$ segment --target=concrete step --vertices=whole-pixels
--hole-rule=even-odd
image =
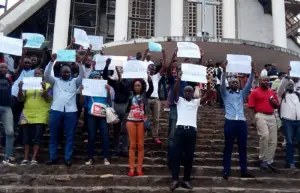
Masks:
[[[119,187],[111,186],[99,186],[79,187],[59,186],[61,187],[41,186],[36,187],[28,186],[0,186],[0,193],[80,193],[123,193],[127,192],[134,193],[169,193],[170,191],[168,187],[164,186],[159,187],[143,186],[136,187],[126,186],[117,186]],[[184,188],[179,188],[174,192],[179,193],[193,192],[196,193],[299,193],[300,191],[297,189],[277,189],[269,188],[271,189],[265,188],[247,188],[225,187],[195,187],[192,191],[183,189]]]

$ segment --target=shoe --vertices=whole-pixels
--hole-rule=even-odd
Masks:
[[[264,170],[269,170],[270,168],[269,169],[268,165],[266,161],[262,161],[260,164],[260,168]]]
[[[274,172],[276,173],[279,172],[279,171],[273,162],[272,164],[268,164],[269,169],[270,169]]]
[[[172,182],[169,188],[170,188],[171,191],[173,191],[179,187],[179,182],[175,180],[175,181]]]
[[[137,172],[137,176],[144,176],[144,173],[140,171],[141,172]]]
[[[186,181],[183,181],[181,185],[183,188],[191,190],[193,189],[192,184],[191,186],[190,182]]]
[[[170,108],[164,108],[165,113],[166,112],[169,112],[170,110]]]
[[[110,166],[110,163],[106,157],[104,160],[104,165],[108,166],[109,164]]]
[[[162,143],[157,137],[155,140],[156,145],[157,144],[162,144]]]
[[[129,177],[134,177],[135,175],[136,174],[132,171],[128,172],[128,174]]]
[[[3,162],[4,165],[12,166],[16,166],[16,163],[15,158],[11,157],[4,159]]]
[[[45,164],[49,166],[52,165],[56,165],[57,164],[57,160],[50,160],[45,163]]]
[[[20,164],[21,166],[25,166],[30,164],[31,162],[27,160],[23,160]]]
[[[230,175],[228,174],[230,173],[225,173],[224,175],[223,173],[223,178],[224,180],[228,180]]]
[[[72,166],[72,161],[70,160],[65,160],[65,165],[69,167]]]
[[[85,161],[85,165],[92,165],[93,164],[93,160],[91,159],[89,159],[86,163]]]
[[[37,165],[39,163],[35,160],[32,160],[30,163],[30,165]]]
[[[287,164],[287,166],[286,167],[290,169],[295,169],[296,168],[294,164]]]
[[[254,178],[256,177],[252,174],[248,172],[243,173],[241,174],[241,178]]]

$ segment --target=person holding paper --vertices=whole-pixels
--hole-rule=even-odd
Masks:
[[[24,106],[22,114],[21,114],[19,123],[23,132],[24,155],[24,159],[21,163],[21,165],[35,165],[38,163],[36,157],[38,153],[39,146],[43,141],[43,137],[45,129],[48,123],[50,104],[51,106],[51,99],[50,95],[51,91],[50,88],[50,84],[46,84],[45,81],[41,82],[42,86],[42,90],[29,90],[23,91],[23,80],[19,84],[19,91],[18,95],[19,101],[24,101]],[[40,69],[35,69],[35,77],[41,77],[44,75]],[[29,161],[29,156],[30,144],[34,145],[33,149],[33,153],[31,161]]]
[[[5,63],[0,63],[0,94],[1,98],[0,103],[0,109],[1,121],[3,125],[6,137],[5,141],[5,154],[3,162],[4,165],[14,166],[16,164],[13,151],[14,149],[14,129],[12,108],[11,93],[12,85],[11,81],[7,78],[8,69],[8,65]]]
[[[163,143],[159,140],[158,135],[159,130],[160,132],[160,125],[159,121],[160,117],[160,108],[159,91],[159,82],[161,79],[166,69],[165,58],[166,58],[164,49],[163,51],[162,49],[163,59],[163,66],[157,74],[156,71],[156,66],[153,64],[149,64],[148,68],[153,84],[154,89],[153,92],[150,97],[148,102],[149,104],[149,109],[151,110],[152,114],[152,119],[153,124],[151,128],[152,130],[152,136],[155,143],[159,144]]]
[[[45,79],[53,88],[53,101],[51,107],[49,118],[50,138],[49,148],[50,160],[45,164],[50,165],[57,164],[57,159],[56,155],[58,146],[58,140],[60,127],[62,121],[64,124],[64,130],[66,138],[65,151],[65,164],[70,167],[72,164],[71,158],[73,153],[74,145],[74,135],[75,129],[77,122],[78,117],[77,116],[76,95],[77,88],[81,85],[84,74],[83,69],[81,65],[79,67],[79,74],[77,78],[71,78],[71,70],[70,66],[66,65],[62,65],[60,72],[60,78],[53,77],[52,73],[54,62],[56,59],[56,54],[52,54],[52,59],[44,73]]]
[[[221,79],[220,92],[224,102],[225,110],[225,118],[224,129],[225,143],[223,155],[223,178],[227,181],[230,175],[231,163],[231,159],[233,147],[236,137],[239,151],[239,160],[241,171],[241,178],[253,178],[254,176],[248,172],[247,167],[247,135],[248,131],[246,119],[244,115],[244,102],[247,98],[249,94],[255,74],[255,68],[252,62],[252,72],[243,90],[240,90],[240,83],[237,78],[232,78],[229,82],[229,91],[226,87],[226,68],[227,62],[225,62],[221,65],[223,69]]]
[[[114,139],[113,143],[114,149],[114,156],[128,156],[128,135],[126,129],[126,123],[127,119],[126,112],[129,97],[130,93],[128,83],[130,80],[126,79],[122,79],[122,75],[118,68],[116,66],[116,70],[118,77],[118,79],[116,80],[108,76],[109,70],[109,66],[111,62],[111,58],[107,58],[106,65],[103,71],[103,78],[108,81],[108,85],[109,85],[114,89],[115,93],[114,104],[114,108],[120,120],[120,122],[113,125],[114,129]]]
[[[176,129],[174,133],[174,139],[173,143],[172,153],[170,157],[173,161],[172,162],[171,170],[172,176],[172,182],[170,186],[170,190],[173,191],[179,187],[179,179],[180,167],[183,153],[184,154],[183,161],[184,171],[184,175],[182,184],[181,184],[183,188],[189,189],[193,189],[190,180],[192,170],[194,155],[196,143],[197,129],[197,115],[198,107],[206,102],[206,101],[211,95],[210,86],[210,82],[208,79],[207,87],[207,91],[205,96],[200,99],[193,99],[194,89],[190,86],[186,86],[183,91],[183,97],[180,97],[179,91],[180,93],[181,76],[182,72],[179,72],[174,88],[174,98],[177,108],[178,118],[176,124]]]
[[[264,170],[277,172],[278,171],[274,164],[274,159],[275,153],[277,146],[277,126],[276,117],[274,114],[274,110],[278,108],[279,104],[278,98],[275,92],[269,88],[269,77],[265,76],[260,77],[259,87],[252,91],[249,97],[248,106],[251,110],[251,122],[254,127],[255,125],[260,137],[259,142],[259,150],[260,168]]]
[[[100,133],[102,137],[103,152],[104,160],[104,165],[110,165],[109,158],[109,136],[108,125],[106,121],[106,112],[105,108],[110,104],[111,104],[111,89],[109,85],[106,85],[105,88],[107,91],[107,97],[100,97],[84,96],[82,95],[82,91],[84,88],[82,84],[79,89],[80,89],[81,96],[80,98],[81,104],[85,104],[86,107],[87,105],[88,115],[87,119],[88,123],[88,161],[84,164],[88,165],[92,165],[93,163],[94,149],[98,127],[100,129]],[[90,76],[90,79],[97,79],[97,80],[101,79],[101,74],[97,71],[93,71]]]
[[[296,137],[296,140],[298,152],[300,155],[300,94],[294,90],[294,83],[289,76],[285,76],[281,81],[277,91],[280,103],[280,107],[278,110],[282,120],[282,127],[283,131],[286,141],[286,164],[287,168],[295,169],[294,154],[294,141]]]
[[[144,146],[145,124],[147,123],[148,105],[148,100],[151,95],[153,91],[153,84],[151,78],[149,73],[148,76],[148,80],[149,88],[146,92],[146,82],[142,79],[133,79],[132,90],[128,100],[128,104],[126,109],[126,113],[128,113],[127,121],[126,125],[129,137],[130,146],[129,151],[129,171],[128,176],[132,177],[136,175],[143,176],[144,174],[142,170],[144,155]],[[135,156],[136,148],[138,148],[138,159],[137,169],[135,175]]]

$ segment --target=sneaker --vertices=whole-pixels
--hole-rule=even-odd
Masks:
[[[269,169],[273,170],[272,171],[276,173],[279,172],[279,171],[275,165],[274,163],[270,163],[272,164],[268,164]]]
[[[170,108],[164,108],[165,113],[166,112],[169,112],[170,110]]]
[[[32,160],[30,164],[33,165],[37,165],[39,163],[35,160]]]
[[[24,160],[19,164],[22,166],[30,165],[30,161],[26,160]]]
[[[93,160],[91,159],[89,159],[86,163],[85,161],[85,165],[92,165],[93,164]]]
[[[104,160],[104,165],[108,166],[109,164],[110,166],[110,163],[106,157]]]
[[[260,168],[264,170],[269,170],[269,168],[267,162],[264,161],[260,163]]]
[[[17,165],[16,164],[15,158],[11,157],[4,159],[3,162],[4,165],[13,166]]]

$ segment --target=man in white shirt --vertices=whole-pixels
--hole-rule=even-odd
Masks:
[[[294,82],[289,80],[291,79],[287,76],[283,78],[279,86],[277,91],[280,103],[280,109],[279,107],[280,115],[280,116],[282,120],[282,125],[283,131],[286,141],[286,159],[287,163],[286,164],[288,168],[290,168],[295,169],[294,156],[294,138],[296,138],[298,150],[299,155],[300,153],[300,94],[294,90]]]
[[[272,66],[271,64],[265,64],[264,69],[261,71],[260,76],[260,77],[267,76],[268,76],[268,72],[271,70]]]
[[[156,70],[156,66],[153,63],[148,65],[148,69],[152,80],[154,89],[152,94],[150,98],[149,99],[149,108],[152,112],[153,126],[151,127],[152,131],[152,135],[153,139],[157,144],[161,144],[162,143],[159,139],[158,137],[158,133],[160,129],[160,125],[159,121],[160,117],[160,109],[161,109],[159,97],[159,82],[163,75],[166,69],[165,58],[165,52],[164,50],[162,51],[163,57],[163,65],[159,72],[156,74],[155,75]]]
[[[172,160],[171,166],[172,178],[172,183],[169,190],[173,191],[179,187],[179,178],[180,168],[183,152],[184,154],[183,162],[184,164],[184,176],[182,184],[182,187],[188,189],[192,189],[190,182],[190,178],[192,170],[194,154],[196,142],[197,132],[197,111],[199,106],[204,103],[210,98],[211,94],[210,86],[210,82],[207,83],[207,90],[206,94],[203,98],[199,99],[193,99],[193,95],[194,91],[191,86],[185,86],[183,93],[183,97],[179,97],[179,93],[181,78],[181,72],[179,72],[174,88],[174,94],[175,102],[177,105],[177,117],[178,115],[173,141],[174,143],[170,151],[170,157]]]
[[[56,59],[56,55],[54,54],[51,61],[45,71],[44,75],[47,82],[50,83],[53,89],[53,99],[49,116],[50,140],[49,144],[49,148],[50,160],[45,164],[50,165],[57,164],[57,159],[56,155],[58,146],[58,140],[60,132],[61,124],[63,121],[64,125],[64,132],[66,137],[65,152],[65,163],[67,166],[71,166],[72,162],[71,160],[74,147],[74,133],[78,118],[77,114],[76,97],[76,92],[78,88],[81,84],[84,76],[84,72],[81,63],[79,66],[79,74],[77,78],[71,78],[71,68],[66,64],[61,67],[60,74],[61,74],[60,78],[54,77],[52,72],[54,63]]]

